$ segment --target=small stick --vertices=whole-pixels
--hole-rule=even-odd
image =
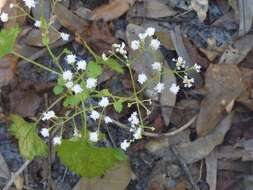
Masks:
[[[25,162],[18,170],[18,171],[13,174],[11,178],[8,182],[3,189],[4,190],[8,190],[14,182],[16,179],[24,170],[31,162],[31,160],[29,160],[25,161]]]

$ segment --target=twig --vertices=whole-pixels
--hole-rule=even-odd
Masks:
[[[176,148],[172,146],[171,148],[170,148],[172,152],[176,158],[179,162],[179,163],[187,178],[191,185],[193,190],[199,190],[198,186],[196,184],[193,179],[190,171],[184,160],[182,159],[178,153],[178,152]]]
[[[13,174],[11,178],[8,182],[3,189],[4,190],[8,190],[14,182],[16,179],[24,170],[31,162],[31,160],[29,160],[25,161],[25,162],[18,170],[18,171]]]

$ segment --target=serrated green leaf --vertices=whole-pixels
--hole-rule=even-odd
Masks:
[[[61,145],[57,147],[57,153],[63,163],[73,171],[82,176],[90,178],[103,175],[107,169],[111,168],[118,161],[123,160],[120,158],[126,158],[124,153],[116,149],[111,148],[107,148],[95,147],[86,141],[80,140],[75,141],[71,140],[63,140]]]
[[[110,96],[111,96],[111,94],[108,89],[104,89],[100,91],[99,91],[96,96],[97,97],[107,96],[105,97]]]
[[[109,58],[108,60],[101,62],[106,65],[111,69],[119,73],[123,73],[124,71],[122,67],[115,59]]]
[[[57,84],[60,86],[64,86],[66,82],[63,78],[62,76],[57,79]]]
[[[87,76],[91,78],[97,78],[101,73],[102,75],[102,67],[95,62],[90,62],[87,67]]]
[[[68,97],[64,100],[63,105],[66,107],[70,105],[71,106],[75,106],[79,104],[81,102],[86,100],[89,95],[90,94],[86,91],[83,92],[75,95],[73,95]]]
[[[34,123],[30,123],[26,122],[23,118],[17,115],[12,115],[11,114],[10,119],[13,123],[11,126],[10,130],[13,135],[18,139],[19,149],[21,154],[25,159],[32,160],[34,157],[39,156],[45,156],[47,153],[47,146],[43,140],[38,136],[37,131],[36,125]]]
[[[121,100],[117,100],[119,101],[114,102],[113,106],[116,112],[120,113],[123,109],[123,104]]]
[[[57,86],[54,87],[53,91],[55,95],[59,95],[60,94],[64,91],[64,87],[62,86],[57,85]]]
[[[13,27],[9,29],[2,29],[0,33],[0,58],[1,58],[7,54],[11,53],[13,49],[13,47],[15,43],[17,36],[20,31],[19,27]]]

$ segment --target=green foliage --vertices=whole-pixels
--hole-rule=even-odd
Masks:
[[[7,54],[11,53],[13,49],[13,47],[15,43],[17,36],[20,31],[19,27],[13,27],[9,29],[2,29],[0,33],[0,58],[1,58]]]
[[[111,69],[117,72],[122,74],[124,71],[122,67],[115,59],[109,58],[108,60],[101,62],[106,65]]]
[[[123,109],[123,104],[121,100],[117,100],[119,101],[115,101],[113,105],[116,112],[120,113]]]
[[[64,91],[64,87],[59,85],[58,85],[54,87],[53,91],[55,95],[59,95],[60,94]]]
[[[102,67],[95,62],[93,62],[93,61],[89,63],[87,67],[87,76],[93,78],[97,78],[101,73],[102,75]]]
[[[121,151],[119,149],[107,148],[95,147],[89,143],[83,140],[63,140],[61,145],[57,147],[57,151],[58,155],[63,163],[73,171],[82,176],[90,178],[103,175],[107,169],[111,168],[118,161],[125,160],[126,158],[125,154]]]
[[[18,140],[19,147],[21,155],[26,159],[31,160],[35,157],[38,156],[45,156],[47,153],[47,146],[43,140],[38,136],[36,126],[34,123],[30,123],[26,122],[23,118],[17,115],[11,115],[10,118],[13,123],[11,126],[10,130],[11,132]]]
[[[85,101],[89,96],[89,93],[86,91],[83,92],[75,95],[73,95],[68,97],[64,100],[63,105],[66,107],[70,105],[70,106],[74,106],[78,105],[81,101]]]

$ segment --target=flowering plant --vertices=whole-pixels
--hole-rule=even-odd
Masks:
[[[51,104],[39,118],[35,123],[29,123],[19,116],[11,114],[10,118],[13,122],[11,131],[19,141],[20,153],[27,159],[31,159],[36,156],[41,156],[46,155],[47,149],[46,142],[51,143],[51,139],[57,150],[57,153],[63,163],[75,172],[83,176],[89,177],[100,176],[117,162],[126,158],[124,153],[133,142],[142,138],[145,130],[151,130],[155,128],[145,125],[144,117],[148,117],[151,112],[149,108],[152,103],[151,99],[142,99],[142,93],[150,79],[144,72],[140,73],[135,78],[133,67],[133,61],[134,57],[129,57],[125,42],[113,44],[111,50],[98,56],[84,41],[83,46],[88,49],[90,54],[93,56],[92,60],[81,59],[73,53],[68,50],[64,50],[57,56],[53,54],[49,44],[49,39],[48,34],[49,28],[53,27],[51,22],[46,22],[43,16],[40,21],[34,20],[34,26],[42,30],[42,41],[59,70],[56,71],[28,58],[27,58],[12,50],[13,43],[14,43],[18,32],[18,28],[1,31],[0,38],[0,43],[9,44],[7,49],[0,51],[1,58],[5,54],[10,53],[48,71],[57,74],[57,83],[53,89],[53,93],[58,97],[56,101]],[[133,93],[128,96],[118,96],[113,94],[110,89],[104,89],[99,83],[98,77],[102,74],[105,67],[109,68],[119,74],[128,73],[130,77]],[[101,131],[102,125],[116,126],[121,127],[131,132],[131,138],[123,140],[119,145],[122,150],[117,148],[101,147],[96,146],[97,142],[106,137]],[[130,45],[131,51],[142,52],[148,48],[151,53],[159,50],[160,44],[159,40],[155,38],[155,29],[149,26],[144,33],[139,33],[139,39],[132,41]],[[200,71],[200,66],[187,67],[185,61],[180,57],[175,60],[176,69],[171,71],[183,80],[184,87],[191,88],[195,79],[187,77],[187,73],[192,70]],[[122,112],[125,105],[134,110],[128,117],[128,123],[123,124],[105,113],[110,106],[118,113]],[[175,82],[170,86],[166,86],[163,82],[158,82],[153,89],[153,94],[157,94],[162,93],[164,89],[168,88],[175,96],[181,88]],[[162,73],[163,63],[154,60],[154,63],[148,66],[152,70]],[[57,114],[54,110],[54,106],[61,103],[65,108],[65,113]],[[44,141],[37,133],[37,126],[46,122],[51,127],[44,127],[40,129],[40,135],[46,140]],[[3,23],[9,20],[7,13],[2,12],[0,17]],[[30,8],[35,6],[35,2],[31,0],[24,0],[24,3]],[[68,65],[68,69],[63,68],[59,58],[63,58]],[[62,32],[60,35],[63,40],[68,40],[70,35]],[[71,126],[71,135],[64,132]],[[94,129],[89,126],[96,124]],[[11,5],[12,8],[18,5]],[[142,114],[144,109],[146,114]]]

